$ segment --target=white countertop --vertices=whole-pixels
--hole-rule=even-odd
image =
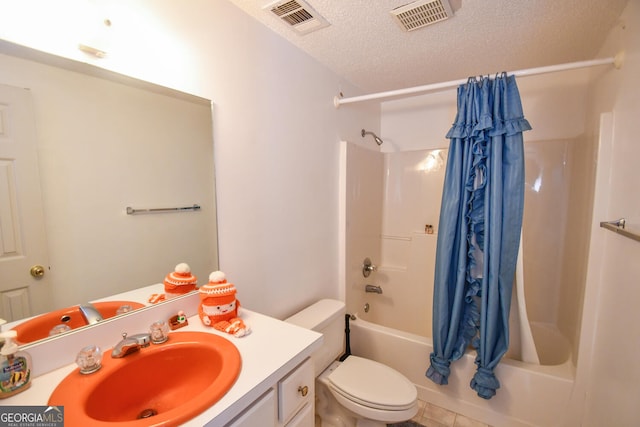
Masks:
[[[283,376],[302,362],[321,345],[323,335],[246,309],[241,309],[240,316],[252,329],[252,333],[239,339],[203,325],[196,314],[189,317],[189,325],[171,333],[183,331],[201,331],[217,334],[230,340],[239,349],[242,359],[242,366],[240,374],[234,385],[215,405],[184,424],[184,426],[222,426],[229,422],[243,409],[263,394]],[[75,355],[81,348],[79,339],[87,341],[87,336],[96,337],[102,334],[95,332],[88,336],[86,331],[84,335],[76,334],[69,337],[69,346],[73,345],[73,357],[66,356],[71,363],[55,369],[34,378],[30,388],[19,394],[0,401],[0,405],[46,405],[50,395],[60,381],[77,367],[74,362]],[[131,334],[146,331],[149,325],[147,318],[130,316],[126,326]],[[37,352],[52,352],[51,348],[43,350],[33,349]],[[110,349],[104,349],[105,357],[110,357]],[[59,347],[64,343],[65,338],[55,344]],[[184,301],[193,306],[194,299]],[[34,369],[38,358],[43,357],[39,355],[34,360]],[[84,346],[97,342],[84,342]],[[193,313],[192,306],[186,313]],[[114,345],[117,340],[110,340]],[[92,375],[100,375],[99,371]],[[113,337],[113,332],[108,332]]]

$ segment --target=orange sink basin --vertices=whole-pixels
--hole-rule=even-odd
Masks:
[[[110,350],[104,351],[102,368],[93,374],[83,375],[77,369],[62,380],[49,398],[48,406],[64,406],[65,426],[118,426],[122,427],[177,426],[196,416],[217,402],[234,384],[240,372],[241,360],[238,350],[230,341],[220,336],[203,332],[172,332],[167,342],[157,345],[153,344],[123,358],[113,359]]]
[[[68,326],[72,329],[84,326],[88,324],[82,315],[77,305],[43,314],[18,325],[11,329],[17,330],[17,342],[24,344],[48,337],[52,329],[57,326],[63,324]],[[145,306],[143,304],[130,301],[108,301],[92,303],[105,319],[115,316],[118,309],[124,305],[130,305],[134,310]]]

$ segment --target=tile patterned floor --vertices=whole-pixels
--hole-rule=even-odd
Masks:
[[[389,427],[492,427],[486,424],[429,403],[419,400],[419,408],[416,415],[411,421],[389,425]],[[320,419],[316,415],[316,427],[320,426]]]
[[[419,409],[417,415],[411,420],[425,427],[492,427],[486,424],[429,403],[423,401],[419,401]]]

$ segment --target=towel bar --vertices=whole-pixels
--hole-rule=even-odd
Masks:
[[[130,215],[144,213],[160,213],[182,211],[196,211],[201,209],[200,205],[194,204],[195,205],[183,207],[165,208],[136,209],[130,207],[126,207],[126,211],[127,215]]]
[[[619,218],[621,219],[610,221],[606,221],[600,222],[600,227],[601,227],[614,232],[636,241],[640,241],[640,232],[633,231],[625,227],[627,226],[625,218]]]

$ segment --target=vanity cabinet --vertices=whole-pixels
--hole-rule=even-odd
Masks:
[[[314,385],[315,381],[312,361],[307,358],[306,360],[284,376],[277,384],[250,405],[236,419],[225,427],[313,427],[315,422],[314,409],[315,390]]]
[[[47,340],[30,346],[29,351],[34,362],[32,386],[23,392],[3,400],[2,405],[21,406],[44,405],[60,382],[77,367],[68,363],[75,358],[77,351],[91,342],[106,349],[113,345],[113,339],[123,331],[141,331],[158,319],[168,319],[179,311],[191,307],[187,326],[171,333],[179,334],[186,331],[214,333],[231,340],[240,352],[242,363],[240,377],[219,401],[182,425],[188,427],[314,427],[314,409],[315,380],[312,364],[309,357],[322,346],[322,334],[320,334],[243,308],[242,316],[246,323],[251,325],[252,333],[240,339],[235,339],[204,326],[194,311],[199,303],[199,295],[195,292],[181,298],[174,298],[156,306],[135,311],[124,316],[54,339]]]

